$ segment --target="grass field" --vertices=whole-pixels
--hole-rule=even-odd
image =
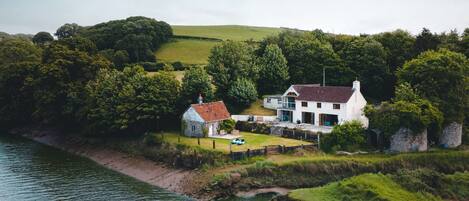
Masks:
[[[225,40],[229,40],[242,41],[252,39],[256,41],[262,40],[265,36],[273,35],[279,33],[284,29],[280,28],[266,27],[256,27],[250,26],[230,25],[208,26],[191,26],[177,25],[172,27],[174,35],[190,36],[194,36],[212,38],[220,39]]]
[[[380,174],[364,174],[357,176],[338,182],[334,182],[322,187],[303,189],[299,189],[291,191],[288,196],[294,200],[309,201],[330,201],[353,200],[377,200],[400,201],[404,200],[408,201],[431,200],[441,200],[429,194],[415,193],[409,192],[387,176]]]
[[[240,114],[245,115],[254,115],[271,116],[275,116],[276,114],[276,110],[274,110],[268,109],[263,107],[263,101],[264,100],[260,99],[258,100],[250,105],[251,106],[247,108],[240,113]]]
[[[218,42],[214,41],[191,39],[176,39],[172,41],[165,44],[157,50],[156,55],[157,60],[165,62],[174,62],[179,61],[186,64],[207,64],[211,48],[215,46]]]
[[[181,82],[183,77],[184,77],[185,71],[172,71],[172,72],[175,76],[177,80]],[[147,72],[148,77],[149,76],[152,76],[158,73],[159,72]]]
[[[247,140],[245,145],[231,145],[231,151],[245,151],[248,149],[261,149],[269,145],[280,145],[291,146],[306,145],[311,143],[302,141],[266,135],[250,133],[246,132],[241,132],[240,138]],[[229,153],[230,149],[230,140],[226,139],[214,138],[200,138],[201,148],[209,150],[213,150],[213,140],[215,140],[216,148],[217,151],[221,151],[225,153]],[[174,133],[164,133],[164,140],[170,143],[177,144],[178,143],[195,147],[199,146],[198,143],[197,138],[193,138],[182,136],[178,134]],[[180,138],[180,142],[178,142],[178,137]]]

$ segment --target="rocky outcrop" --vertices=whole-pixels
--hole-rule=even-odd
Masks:
[[[400,128],[395,134],[391,136],[390,143],[390,150],[393,151],[400,152],[421,151],[426,151],[427,149],[427,131],[426,129],[422,132],[419,134],[414,134],[410,129],[406,128]]]
[[[439,144],[443,146],[444,147],[453,148],[458,146],[461,145],[462,139],[462,130],[463,126],[461,123],[453,122],[452,122],[444,128],[439,140]]]

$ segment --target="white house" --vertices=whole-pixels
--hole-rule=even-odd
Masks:
[[[360,91],[360,81],[354,81],[352,87],[332,86],[320,86],[317,84],[313,84],[291,85],[288,89],[282,96],[282,106],[277,109],[277,116],[281,122],[288,122],[296,124],[298,123],[322,127],[330,127],[351,120],[360,120],[366,128],[368,125],[368,120],[364,115],[364,111],[363,110],[367,103]]]
[[[185,112],[182,117],[183,127],[183,132],[186,136],[199,137],[205,137],[204,132],[205,128],[208,136],[219,135],[218,131],[219,125],[222,121],[230,118],[230,114],[227,109],[223,101],[212,102],[208,103],[202,103],[200,96],[198,104],[192,104]]]

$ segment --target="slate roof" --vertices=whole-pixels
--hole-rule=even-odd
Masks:
[[[193,104],[191,105],[204,121],[208,122],[217,121],[228,119],[230,118],[230,114],[227,109],[223,101],[218,101],[216,102],[205,103],[199,104]]]
[[[313,101],[318,102],[328,102],[341,103],[345,103],[349,100],[353,93],[352,87],[334,86],[320,86],[316,84],[309,85],[293,85],[293,88],[300,94],[295,100]]]

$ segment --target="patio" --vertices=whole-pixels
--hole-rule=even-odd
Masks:
[[[310,124],[306,124],[302,123],[300,124],[288,122],[276,122],[271,125],[278,127],[286,127],[292,129],[296,128],[297,129],[315,132],[329,133],[331,132],[333,127],[329,126],[318,126]]]

